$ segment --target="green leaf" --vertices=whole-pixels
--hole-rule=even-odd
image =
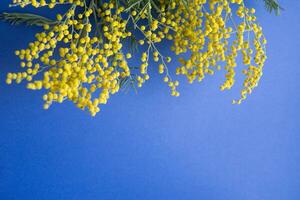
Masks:
[[[132,53],[133,53],[137,52],[138,48],[138,44],[137,40],[133,34],[130,38],[129,44],[129,48],[131,52]]]
[[[6,21],[14,25],[24,24],[32,26],[38,26],[51,25],[55,25],[59,23],[60,22],[56,21],[46,18],[42,16],[28,13],[4,13],[0,14],[0,20]]]
[[[277,0],[264,0],[265,6],[267,11],[271,12],[269,13],[275,12],[276,15],[279,15],[281,10],[283,10],[283,9],[279,4]]]
[[[188,10],[188,2],[185,0],[183,0],[181,1],[187,10]]]
[[[137,90],[135,86],[136,80],[134,76],[132,75],[133,76],[123,78],[119,80],[119,84],[120,88],[121,89],[126,92],[128,92],[130,88],[134,89],[134,90],[137,94]]]

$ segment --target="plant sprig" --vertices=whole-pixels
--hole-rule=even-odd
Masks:
[[[52,20],[39,15],[27,13],[3,13],[0,18],[13,24],[22,24],[43,26],[44,31],[35,35],[36,41],[29,43],[28,48],[15,51],[20,60],[20,67],[27,67],[26,71],[12,72],[7,74],[6,84],[10,84],[14,82],[28,81],[27,88],[33,90],[45,89],[47,93],[43,94],[44,109],[48,109],[54,102],[62,103],[66,100],[72,101],[79,109],[88,110],[94,117],[100,110],[100,105],[106,104],[111,95],[117,93],[120,89],[124,91],[129,88],[141,87],[150,78],[149,69],[155,67],[150,61],[157,62],[158,73],[163,76],[163,81],[168,85],[172,96],[178,97],[180,93],[177,89],[179,82],[172,75],[174,71],[169,70],[167,63],[171,63],[171,57],[164,54],[158,45],[167,40],[172,41],[171,51],[177,55],[180,65],[175,68],[176,75],[184,75],[190,83],[201,81],[208,75],[212,75],[223,68],[226,72],[225,80],[220,87],[221,91],[231,89],[235,82],[235,74],[236,60],[241,52],[244,64],[247,68],[242,70],[245,77],[239,100],[232,100],[233,104],[239,104],[247,98],[254,88],[258,85],[266,58],[266,47],[267,41],[262,32],[262,28],[256,20],[255,9],[246,7],[243,0],[210,0],[206,1],[196,0],[115,0],[106,1],[100,0],[67,0],[58,2],[66,2],[70,5],[69,10],[62,14],[56,13],[56,20]],[[37,8],[47,6],[51,9],[56,6],[56,1],[44,0],[19,0],[21,8],[30,5]],[[266,10],[278,14],[281,8],[276,0],[264,0],[260,2],[266,3]],[[137,49],[141,49],[143,54],[133,57],[138,66],[129,61]],[[43,76],[35,76],[39,73],[43,73]],[[233,23],[228,22],[228,16]]]

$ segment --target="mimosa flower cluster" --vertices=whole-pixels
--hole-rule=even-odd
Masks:
[[[27,48],[15,51],[20,60],[21,72],[7,74],[7,85],[13,82],[20,83],[26,80],[28,89],[45,91],[43,98],[45,103],[43,108],[47,109],[55,102],[61,103],[67,100],[72,101],[79,109],[88,110],[94,117],[100,110],[100,106],[107,103],[110,96],[118,92],[127,83],[141,87],[150,77],[148,68],[156,68],[165,83],[170,87],[171,95],[176,96],[181,95],[177,89],[179,82],[176,77],[182,75],[186,77],[189,83],[196,81],[201,81],[208,75],[212,75],[218,71],[226,70],[225,82],[220,86],[221,90],[230,89],[234,84],[237,70],[246,75],[240,97],[232,102],[239,105],[257,85],[262,75],[262,71],[266,58],[266,40],[259,25],[256,21],[255,10],[245,6],[244,0],[134,0],[124,1],[112,0],[103,2],[99,0],[14,0],[12,5],[21,7],[32,6],[37,8],[44,7],[52,9],[61,4],[70,8],[66,13],[57,14],[55,23],[43,25],[44,31],[36,35],[36,40],[30,43]],[[169,49],[178,56],[178,63],[170,65],[171,57],[160,51],[159,45],[165,42],[169,40],[173,43]],[[127,45],[134,39],[141,53],[132,53]],[[243,66],[238,67],[238,58],[242,58]],[[139,66],[135,66],[139,60]],[[134,62],[130,59],[134,57]]]

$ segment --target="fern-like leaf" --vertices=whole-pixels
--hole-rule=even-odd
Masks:
[[[46,18],[42,16],[28,13],[4,13],[0,14],[0,20],[6,21],[14,25],[24,24],[32,26],[39,26],[50,25],[54,25],[58,24],[58,21],[56,21]]]
[[[279,15],[281,10],[283,9],[279,4],[277,0],[264,0],[265,6],[267,11],[272,12],[270,13],[275,12],[276,15]]]

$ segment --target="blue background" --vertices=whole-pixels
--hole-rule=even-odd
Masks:
[[[189,85],[183,82],[180,87],[181,98],[169,97],[169,90],[157,74],[137,93],[121,93],[112,97],[109,102],[95,118],[77,109],[71,103],[57,104],[47,111],[42,110],[41,92],[27,91],[24,84],[9,86],[4,84],[6,72],[16,71],[18,62],[13,53],[15,49],[25,48],[27,43],[33,40],[39,28],[20,26],[11,26],[6,23],[0,23],[0,58],[1,68],[0,81],[0,199],[7,200],[78,200],[155,200],[194,200],[198,199],[217,200],[300,200],[300,128],[299,119],[300,55],[299,51],[300,45],[300,3],[296,1],[284,1],[282,4],[285,10],[280,17],[268,14],[261,3],[254,1],[251,5],[257,8],[257,14],[268,41],[268,58],[260,85],[244,104],[237,106],[231,105],[231,99],[238,96],[239,86],[235,86],[232,91],[221,93],[218,88],[224,78],[222,73],[206,79],[200,84]],[[9,0],[1,0],[0,11],[16,11],[20,8],[8,8]],[[41,12],[49,16],[55,13],[46,9]]]

